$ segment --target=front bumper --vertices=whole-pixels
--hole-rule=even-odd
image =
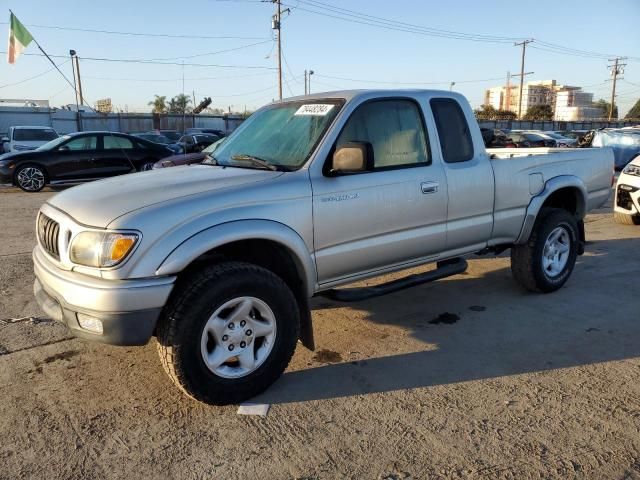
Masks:
[[[37,246],[33,253],[34,272],[36,277],[34,284],[34,292],[37,302],[45,313],[53,319],[65,323],[76,336],[95,341],[116,345],[142,345],[148,342],[154,332],[157,320],[173,288],[175,277],[131,280],[106,280],[59,269],[49,261]],[[99,319],[102,324],[102,333],[94,333],[81,327],[78,321],[78,312]]]
[[[633,215],[640,214],[640,179],[633,179],[623,178],[618,181],[615,191],[614,210],[620,213],[630,214]]]

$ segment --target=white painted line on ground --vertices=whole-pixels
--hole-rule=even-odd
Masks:
[[[267,416],[270,406],[270,404],[242,403],[238,409],[237,414],[242,415],[250,415]]]

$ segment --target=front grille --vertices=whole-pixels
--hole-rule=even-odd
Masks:
[[[59,252],[58,240],[60,229],[59,223],[41,213],[38,218],[38,237],[41,245],[45,251],[58,260],[60,259]]]

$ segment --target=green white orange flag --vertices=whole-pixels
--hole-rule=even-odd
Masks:
[[[10,15],[10,24],[8,46],[8,64],[14,64],[25,48],[32,42],[33,38],[29,32],[12,12]]]

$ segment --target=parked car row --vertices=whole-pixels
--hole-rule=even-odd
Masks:
[[[563,147],[573,147],[577,146],[579,136],[576,131],[574,136],[569,136],[570,132],[550,131],[527,130],[494,129],[488,128],[481,128],[486,147],[495,148],[526,148],[545,147],[550,148]]]
[[[202,162],[213,149],[207,149],[225,138],[225,132],[214,129],[191,128],[182,133],[176,130],[158,130],[128,134],[107,131],[79,132],[60,136],[53,128],[38,126],[11,126],[0,144],[0,183],[12,184],[27,192],[36,192],[48,185],[72,184],[139,171],[152,169],[155,164],[164,159],[170,158],[157,168]]]
[[[166,146],[134,136],[120,133],[104,131],[74,133],[57,137],[33,150],[23,151],[14,151],[0,155],[0,183],[9,183],[15,185],[28,192],[38,192],[48,184],[74,184],[129,173],[151,169],[154,163],[163,158],[172,156],[174,152]]]

